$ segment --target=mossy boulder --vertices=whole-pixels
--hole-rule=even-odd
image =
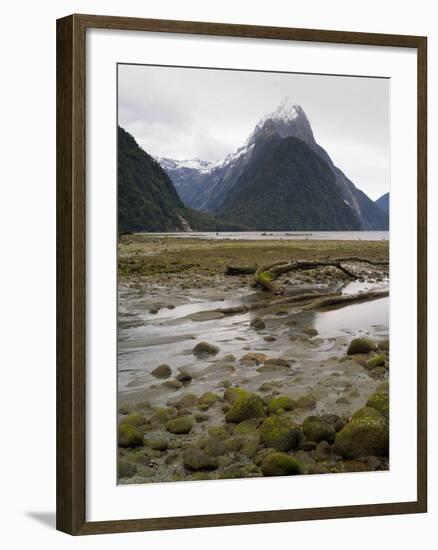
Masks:
[[[389,351],[390,347],[390,344],[389,339],[384,339],[378,342],[378,348],[384,351]]]
[[[252,438],[250,437],[243,440],[240,452],[242,454],[248,458],[254,458],[257,453],[259,449],[259,439],[257,438]]]
[[[118,430],[118,445],[121,447],[136,447],[142,445],[142,436],[132,425],[119,423]]]
[[[172,405],[179,409],[185,409],[194,407],[198,402],[198,398],[195,394],[191,393],[188,393],[179,398],[174,401],[168,401],[169,405]]]
[[[369,417],[382,417],[381,413],[376,409],[371,407],[366,406],[360,409],[359,409],[353,414],[352,419],[352,420],[360,418]]]
[[[385,393],[389,393],[389,382],[387,381],[380,383],[376,389],[376,393],[384,392]]]
[[[192,380],[193,377],[192,376],[186,369],[179,369],[180,371],[176,378],[176,380],[180,382],[184,385],[185,385],[189,384]]]
[[[378,354],[379,355],[374,355],[374,356],[367,360],[366,365],[365,365],[367,369],[372,369],[385,365],[385,361],[386,359],[384,355]]]
[[[384,417],[389,418],[389,394],[385,392],[380,392],[374,394],[370,396],[366,404],[367,407],[373,408],[380,412]]]
[[[264,476],[277,476],[296,475],[301,473],[300,463],[293,457],[285,453],[280,452],[278,453],[271,453],[262,460],[261,469]]]
[[[296,401],[290,397],[286,396],[279,396],[273,398],[269,400],[267,408],[269,414],[275,414],[281,409],[284,411],[289,411],[295,409],[297,405]]]
[[[244,436],[259,437],[259,429],[258,431],[260,425],[263,420],[262,418],[250,418],[252,419],[245,420],[235,425],[233,432],[233,436]]]
[[[132,427],[137,427],[145,425],[147,423],[146,418],[142,414],[137,412],[133,412],[124,417],[120,420],[120,424],[134,426]]]
[[[208,438],[203,448],[204,452],[211,456],[218,457],[224,455],[228,452],[228,448],[225,442],[227,440],[223,440],[216,438]]]
[[[188,479],[192,481],[202,481],[209,480],[211,479],[211,475],[209,472],[205,471],[196,471],[191,474]]]
[[[162,379],[166,379],[170,377],[172,373],[172,371],[169,365],[165,364],[161,364],[153,370],[152,369],[151,373],[154,377]]]
[[[251,366],[258,365],[262,363],[269,358],[266,354],[254,352],[250,352],[246,354],[238,361],[242,364],[246,366]]]
[[[354,338],[350,343],[347,352],[348,355],[362,354],[366,354],[377,349],[375,342],[371,339],[366,337],[361,337],[359,338]]]
[[[349,459],[372,456],[388,456],[389,450],[389,422],[384,418],[364,416],[350,421],[341,431],[337,433],[335,441],[335,451],[344,458]]]
[[[386,368],[382,366],[369,370],[369,376],[375,379],[381,379],[385,378],[388,374],[388,372]]]
[[[175,416],[178,412],[176,408],[172,407],[157,407],[152,415],[151,420],[154,423],[163,424],[167,422]]]
[[[217,468],[219,464],[217,458],[209,455],[201,449],[194,447],[190,447],[185,450],[183,457],[183,463],[185,468],[191,471],[208,470],[213,470]]]
[[[124,415],[128,415],[131,411],[132,409],[130,405],[126,404],[122,405],[118,408],[118,410],[119,414]]]
[[[239,398],[250,395],[250,392],[239,387],[232,387],[225,390],[224,395],[224,400],[228,403],[232,405],[234,405]]]
[[[199,399],[199,404],[201,405],[205,405],[209,407],[213,405],[220,399],[218,395],[212,392],[205,392]]]
[[[298,444],[300,436],[300,428],[285,417],[277,416],[271,416],[263,422],[260,428],[260,442],[267,447],[275,449],[279,451],[287,451],[293,448]]]
[[[308,410],[314,409],[315,408],[317,403],[313,396],[309,395],[306,395],[299,397],[296,402],[297,407]]]
[[[261,330],[265,329],[266,325],[262,318],[258,317],[256,317],[250,322],[250,326],[256,330]]]
[[[266,416],[263,402],[261,398],[253,393],[247,392],[247,395],[241,395],[234,403],[230,410],[227,412],[225,417],[227,422],[238,423],[251,418],[258,418]]]
[[[118,478],[129,478],[133,476],[137,473],[137,467],[136,465],[131,463],[124,460],[119,459],[117,465],[117,472]]]
[[[188,434],[191,430],[194,424],[194,419],[190,416],[182,416],[168,421],[166,424],[166,429],[170,432],[176,434]]]
[[[150,437],[144,437],[144,444],[148,447],[154,450],[163,451],[167,450],[169,444],[167,439],[163,437],[154,437],[148,436]]]
[[[220,439],[224,439],[228,437],[229,433],[225,426],[212,426],[208,429],[208,433],[210,437],[212,437]]]
[[[307,439],[308,440],[317,443],[324,441],[328,442],[330,444],[334,442],[336,436],[336,432],[333,426],[316,416],[309,416],[304,420],[303,425],[303,432]]]
[[[192,352],[196,357],[201,358],[216,355],[219,351],[219,347],[216,346],[212,344],[210,344],[204,341],[201,341],[203,342],[199,342],[193,349]]]

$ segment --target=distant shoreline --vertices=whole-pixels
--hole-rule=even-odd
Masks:
[[[150,232],[139,232],[134,234],[143,236],[158,237],[187,238],[217,240],[234,240],[253,241],[258,240],[262,241],[277,240],[326,240],[335,241],[339,240],[346,241],[389,241],[390,235],[390,231],[379,231],[295,231],[258,231],[236,232]]]

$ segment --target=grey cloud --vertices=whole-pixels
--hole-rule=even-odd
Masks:
[[[274,110],[285,96],[289,96],[303,107],[310,121],[317,140],[352,181],[374,199],[389,190],[389,81],[384,79],[317,75],[289,74],[190,68],[118,65],[119,123],[136,138],[140,145],[152,155],[181,159],[197,157],[207,160],[217,160],[234,151],[243,144],[260,117]]]

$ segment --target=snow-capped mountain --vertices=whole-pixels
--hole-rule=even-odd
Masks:
[[[327,153],[316,141],[309,121],[302,107],[293,102],[290,98],[286,97],[275,110],[260,119],[243,146],[222,160],[214,162],[209,162],[196,159],[181,161],[164,158],[157,159],[172,179],[179,194],[185,204],[199,210],[213,213],[219,210],[229,194],[238,183],[239,179],[250,162],[254,160],[261,145],[273,137],[287,138],[292,137],[302,140],[327,164],[335,176],[335,180],[344,203],[350,207],[359,221],[360,228],[366,230],[383,230],[388,228],[388,216],[364,193],[355,187],[340,169],[335,166]]]
[[[203,161],[199,159],[176,160],[165,158],[157,158],[158,161],[172,179],[178,192],[184,203],[195,209],[208,212],[214,212],[222,203],[227,193],[235,183],[250,159],[253,145],[244,145],[235,152],[218,161]]]

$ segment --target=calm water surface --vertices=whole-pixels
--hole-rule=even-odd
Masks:
[[[156,237],[168,237],[209,239],[219,240],[223,239],[238,240],[340,240],[358,240],[368,241],[389,240],[389,231],[319,231],[317,232],[195,232],[173,233],[142,233],[140,234]]]

